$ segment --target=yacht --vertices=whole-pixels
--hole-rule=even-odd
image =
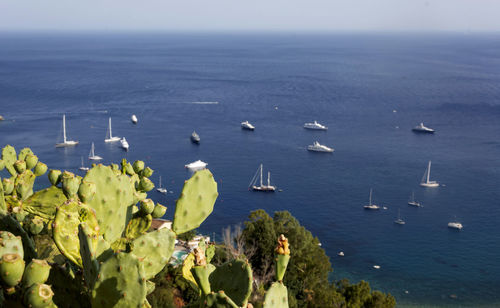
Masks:
[[[398,216],[397,220],[396,220],[393,222],[400,225],[404,225],[405,223],[405,221],[401,219],[400,211],[398,208]]]
[[[167,189],[163,187],[162,186],[161,176],[159,176],[159,185],[157,189],[157,191],[163,194],[166,194],[167,193]]]
[[[247,121],[245,121],[241,123],[241,125],[242,129],[251,130],[253,131],[255,128],[252,124]]]
[[[102,160],[103,158],[97,155],[95,155],[95,149],[93,141],[92,143],[91,149],[89,155],[88,159],[89,158],[91,160]]]
[[[417,202],[414,197],[414,193],[412,190],[412,194],[408,202],[408,206],[409,205],[417,207],[421,207],[422,205],[418,202]]]
[[[194,131],[193,132],[190,137],[190,138],[193,143],[199,144],[200,142],[200,138],[198,134]]]
[[[79,167],[79,170],[84,171],[88,171],[89,169],[89,167],[85,167],[84,164],[83,159],[83,155],[81,158],[81,167]]]
[[[440,186],[438,185],[440,184],[436,181],[430,181],[431,162],[430,160],[428,163],[428,166],[421,180],[420,186],[425,187],[432,188]]]
[[[372,204],[372,189],[370,189],[370,191],[369,204],[364,206],[364,209],[369,210],[378,210],[381,208],[378,205]]]
[[[323,125],[322,125],[316,121],[312,122],[314,123],[306,123],[304,124],[304,128],[308,129],[321,130],[326,130],[329,128]]]
[[[414,127],[412,130],[413,132],[422,133],[429,133],[431,134],[435,132],[435,130],[425,126],[423,125],[425,124],[421,123],[419,125]]]
[[[205,169],[205,168],[208,164],[200,160],[198,160],[196,161],[185,165],[185,168],[189,169],[193,171]]]
[[[135,114],[134,113],[131,117],[131,120],[133,124],[137,124],[138,120]]]
[[[316,141],[312,144],[314,145],[309,145],[307,149],[310,151],[323,152],[331,153],[335,150],[332,148],[330,148],[324,145],[322,145],[318,142]]]
[[[120,141],[121,139],[120,137],[114,136],[112,134],[111,117],[109,117],[108,126],[107,134],[106,135],[105,142],[113,142]]]
[[[68,140],[67,139],[66,132],[66,128],[65,113],[63,116],[63,142],[61,143],[56,143],[55,147],[64,147],[75,146],[79,143],[78,141]]]
[[[120,140],[121,146],[125,151],[128,151],[129,147],[129,143],[127,141],[125,137],[124,137]]]
[[[259,168],[258,168],[256,173],[252,179],[249,186],[250,187],[255,191],[274,192],[276,189],[276,187],[270,184],[270,172],[268,172],[267,182],[267,186],[263,184],[263,164],[260,164]],[[257,187],[257,182],[259,179],[259,173],[260,175],[260,181],[258,186]]]
[[[459,222],[449,222],[448,225],[449,229],[450,228],[461,230],[463,227],[463,225]]]

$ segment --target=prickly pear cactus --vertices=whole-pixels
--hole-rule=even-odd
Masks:
[[[148,231],[151,226],[152,220],[152,216],[148,214],[143,216],[141,215],[134,215],[134,216],[129,222],[126,229],[125,234],[126,238],[130,239],[134,239],[144,234]]]
[[[23,283],[24,287],[29,287],[35,284],[42,284],[46,282],[49,276],[51,267],[46,260],[33,259],[26,267],[24,272],[23,279]]]
[[[180,198],[177,200],[173,224],[172,227],[173,231],[179,234],[189,231],[196,228],[210,215],[213,210],[213,207],[218,196],[217,187],[217,183],[214,181],[212,173],[208,169],[204,169],[196,172],[190,179],[185,182]]]
[[[50,187],[42,190],[35,193],[23,203],[23,209],[28,212],[35,215],[42,217],[42,218],[51,220],[54,219],[56,213],[57,207],[63,204],[67,199],[62,190],[54,185]]]
[[[4,284],[10,287],[14,287],[21,281],[25,267],[25,263],[23,259],[19,254],[15,253],[16,254],[7,253],[2,256],[0,260],[0,276]]]
[[[287,288],[283,284],[283,283],[278,281],[273,283],[270,288],[266,293],[263,308],[288,308],[288,295]]]
[[[52,307],[56,307],[53,302],[53,298],[54,294],[50,286],[45,284],[35,284],[26,290],[24,299],[25,303],[28,307],[39,308]]]
[[[253,278],[251,268],[247,261],[237,260],[233,260],[222,265],[216,268],[216,270],[212,272],[209,278],[210,284],[212,291],[223,291],[239,306],[246,306],[248,299],[251,295]]]
[[[139,237],[132,242],[132,251],[143,263],[145,275],[146,279],[150,279],[160,272],[169,261],[174,249],[175,243],[175,235],[171,230],[164,228],[151,232],[147,233]]]
[[[206,307],[215,308],[237,308],[239,307],[236,303],[232,301],[232,299],[225,294],[224,291],[220,291],[217,293],[213,292],[207,295],[205,299],[205,303]]]
[[[0,258],[5,254],[19,254],[23,259],[24,257],[24,252],[21,238],[20,236],[16,237],[11,233],[7,231],[0,231]]]
[[[290,252],[289,247],[288,240],[282,233],[278,239],[278,245],[276,249],[277,255],[278,255],[276,261],[276,277],[277,281],[282,281],[290,258]]]

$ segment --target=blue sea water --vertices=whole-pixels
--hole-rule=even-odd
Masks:
[[[183,165],[198,159],[205,160],[219,183],[220,195],[213,213],[201,227],[202,232],[219,234],[224,227],[241,223],[252,210],[262,208],[269,212],[288,210],[320,240],[333,265],[332,279],[368,280],[373,288],[394,294],[400,306],[448,306],[459,307],[500,306],[500,87],[500,35],[348,34],[210,34],[25,34],[5,33],[0,35],[0,113],[7,119],[0,123],[0,145],[13,144],[18,150],[28,145],[49,167],[79,172],[80,157],[87,157],[92,142],[105,163],[142,159],[155,170],[153,181],[161,174],[164,184],[175,193],[164,196],[153,191],[149,195],[169,207],[167,217],[172,218],[176,198],[188,174]],[[273,174],[271,181],[284,191],[266,194],[247,191],[248,184],[260,163]],[[114,134],[127,137],[131,150],[125,153],[115,144],[104,144],[107,119],[112,116]],[[66,114],[69,138],[81,141],[76,148],[55,148],[54,144],[61,138],[61,114]],[[433,164],[431,177],[444,185],[434,189],[422,189],[418,184],[430,159]],[[316,140],[336,149],[332,155],[307,152],[306,146]],[[416,135],[410,129],[422,121],[437,130],[436,135]],[[388,208],[377,212],[364,211],[370,188],[374,189],[374,202]],[[330,127],[327,132],[304,130],[302,124],[315,120]],[[412,189],[424,208],[408,207],[407,201]],[[447,228],[447,223],[456,218],[465,226],[459,233]],[[248,120],[257,127],[254,132],[240,130],[240,121]],[[202,139],[200,146],[192,144],[188,137],[195,129]],[[406,223],[403,227],[393,224],[399,209]],[[134,126],[130,121],[131,114],[138,115],[139,123]],[[45,177],[37,183],[40,187],[49,185]],[[345,251],[345,257],[337,257],[339,251]]]

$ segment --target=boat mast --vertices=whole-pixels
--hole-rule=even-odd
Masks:
[[[267,186],[269,187],[270,185],[270,172],[268,172]]]
[[[90,157],[94,157],[95,156],[94,153],[94,143],[92,143]]]
[[[66,143],[67,139],[66,134],[65,117],[65,114],[63,114],[63,143]]]
[[[161,188],[162,187],[161,182],[161,176],[159,176],[159,188]]]
[[[111,121],[111,117],[109,117],[109,138],[112,139],[112,132]]]
[[[262,174],[263,170],[263,166],[261,163],[260,168],[260,187],[262,187],[262,182],[263,176]]]
[[[431,162],[430,160],[428,164],[427,177],[427,183],[429,183],[430,175],[431,166]]]
[[[370,189],[369,204],[370,205],[372,205],[372,189]]]

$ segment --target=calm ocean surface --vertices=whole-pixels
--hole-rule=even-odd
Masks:
[[[243,222],[252,210],[262,208],[269,212],[288,210],[320,240],[334,267],[333,279],[368,280],[373,288],[393,293],[400,306],[455,306],[471,307],[500,305],[500,88],[500,35],[382,35],[378,34],[282,35],[109,34],[64,34],[56,35],[0,34],[0,112],[7,120],[0,123],[0,147],[10,143],[18,149],[29,145],[48,167],[79,172],[80,158],[88,156],[91,141],[105,163],[118,162],[122,157],[145,160],[155,171],[153,181],[160,175],[172,194],[164,196],[152,191],[150,196],[169,207],[167,218],[172,216],[176,198],[188,174],[183,165],[198,159],[206,161],[219,183],[220,195],[213,213],[202,226],[201,232],[220,234],[221,228]],[[271,194],[250,192],[246,188],[260,163],[272,173],[272,182],[284,191]],[[126,154],[115,144],[104,144],[108,116],[113,118],[113,133],[127,138],[131,150]],[[61,135],[61,116],[66,113],[69,138],[81,141],[77,147],[62,149],[53,146]],[[433,163],[431,177],[444,185],[434,189],[422,189],[418,184],[430,159]],[[309,153],[305,148],[315,140],[335,148],[334,154]],[[416,135],[410,129],[422,121],[438,131],[435,135]],[[374,190],[374,202],[388,208],[377,212],[365,211],[370,187]],[[301,125],[316,120],[328,126],[328,132],[307,131]],[[424,208],[413,208],[406,204],[412,189]],[[456,218],[465,226],[460,233],[447,228],[447,223]],[[242,131],[239,123],[247,119],[257,127],[254,132]],[[188,138],[194,129],[200,134],[201,146],[193,145]],[[399,208],[406,225],[394,225]],[[36,183],[41,187],[48,186],[48,180],[44,177]],[[136,127],[130,121],[131,113],[139,117]],[[345,251],[345,258],[337,257],[339,251]]]

